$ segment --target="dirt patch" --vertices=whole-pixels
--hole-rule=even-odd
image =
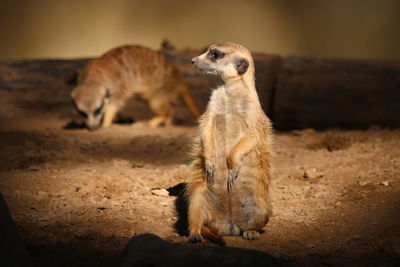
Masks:
[[[62,128],[70,121],[76,119],[71,107],[63,106],[42,110],[42,104],[30,107],[15,105],[14,93],[2,91],[0,95],[0,149],[0,189],[9,206],[20,233],[36,266],[114,266],[129,239],[134,235],[151,232],[169,241],[186,246],[186,237],[178,235],[175,225],[181,221],[175,208],[176,197],[166,195],[162,189],[169,189],[170,195],[177,195],[189,174],[191,159],[188,153],[191,141],[196,132],[190,117],[183,117],[183,125],[156,129],[133,127],[129,125],[116,125],[109,129],[92,132],[82,129],[67,130]],[[247,242],[239,237],[226,237],[227,245],[261,250],[299,265],[396,265],[400,254],[400,136],[400,130],[336,131],[317,132],[313,130],[276,133],[274,146],[276,153],[274,161],[275,173],[271,190],[274,214],[260,240]],[[135,119],[142,119],[139,112],[134,114]],[[156,187],[162,190],[155,193]]]
[[[330,152],[338,150],[341,150],[346,149],[350,147],[352,143],[352,140],[348,137],[340,133],[334,133],[330,132],[326,134],[325,134],[318,140],[314,143],[308,144],[308,148],[313,150],[320,149],[325,149]]]

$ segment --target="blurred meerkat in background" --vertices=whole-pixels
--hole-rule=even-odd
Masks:
[[[218,75],[224,80],[224,84],[213,91],[207,109],[200,119],[199,135],[195,142],[193,151],[195,159],[193,166],[193,173],[186,189],[188,201],[189,242],[200,242],[203,237],[219,244],[225,243],[221,236],[234,235],[241,235],[245,239],[251,240],[260,238],[260,232],[267,223],[272,212],[269,194],[269,190],[272,168],[271,164],[272,148],[271,124],[261,107],[255,87],[253,59],[248,49],[238,44],[228,42],[220,44],[211,45],[205,53],[192,59],[193,66],[206,73]]]
[[[72,90],[71,97],[75,107],[81,116],[85,118],[86,125],[91,131],[101,127],[110,127],[117,112],[124,106],[128,99],[134,97],[147,103],[154,115],[152,119],[148,121],[148,125],[155,127],[172,124],[175,106],[179,96],[181,96],[186,106],[196,119],[202,114],[184,82],[182,75],[173,64],[169,62],[161,53],[145,47],[134,45],[127,45],[112,49],[100,57],[90,61],[78,75],[77,80],[77,86]]]

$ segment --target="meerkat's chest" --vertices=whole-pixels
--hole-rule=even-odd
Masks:
[[[246,119],[246,102],[239,99],[235,99],[233,100],[224,94],[220,93],[221,94],[215,94],[211,101],[211,114],[213,114],[213,119],[215,123],[216,134],[217,140],[220,144],[225,144],[226,148],[228,149],[245,133],[247,128]]]

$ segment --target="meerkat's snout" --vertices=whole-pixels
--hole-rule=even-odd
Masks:
[[[202,56],[198,56],[191,59],[191,61],[192,65],[197,69],[201,71],[206,71],[200,67],[202,66],[199,66],[199,63],[200,59],[198,59]]]
[[[208,74],[217,74],[215,71],[215,65],[214,67],[211,61],[210,63],[208,59],[207,58],[207,52],[201,55],[193,58],[192,57],[191,61],[194,67],[199,70]]]
[[[98,107],[97,107],[91,112],[86,116],[86,124],[88,128],[90,131],[97,130],[101,125],[104,118],[104,112],[106,108],[107,102],[107,98],[104,98],[104,99]]]
[[[100,127],[103,117],[102,113],[100,116],[93,115],[89,115],[86,120],[86,124],[89,130],[92,131],[96,130]]]

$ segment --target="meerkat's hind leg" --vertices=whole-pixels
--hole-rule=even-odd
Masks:
[[[199,243],[203,241],[203,238],[201,234],[191,234],[188,238],[188,242],[191,243]]]
[[[221,221],[219,222],[213,222],[208,225],[209,229],[214,233],[219,236],[239,236],[241,232],[240,233],[240,229],[238,226],[231,222],[225,221]]]
[[[173,108],[171,104],[166,102],[166,100],[162,99],[153,99],[149,101],[150,110],[151,109],[155,115],[152,119],[149,120],[148,124],[152,127],[158,127],[163,125],[168,126],[172,124],[173,114]]]
[[[260,238],[260,234],[263,228],[269,220],[269,216],[267,210],[264,209],[259,207],[253,206],[251,205],[247,207],[247,211],[249,211],[245,215],[248,219],[249,220],[245,223],[241,225],[243,239],[248,240],[256,240]]]
[[[248,240],[256,240],[260,238],[260,232],[255,230],[245,230],[242,235],[243,239]]]
[[[158,127],[164,125],[164,126],[168,126],[172,124],[172,120],[171,117],[163,115],[153,117],[151,120],[149,120],[148,124],[152,127]]]
[[[188,221],[189,235],[188,242],[195,243],[202,242],[203,238],[201,234],[202,228],[204,225],[205,216],[204,212],[204,208],[206,201],[204,197],[203,192],[199,191],[198,187],[192,194],[189,199],[188,214]]]

